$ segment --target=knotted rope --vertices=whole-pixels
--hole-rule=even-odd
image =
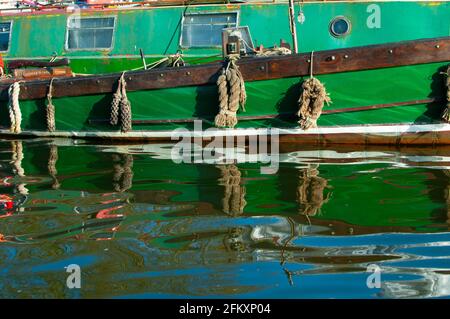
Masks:
[[[442,116],[443,119],[449,123],[450,123],[450,64],[449,66],[446,73],[447,78],[446,82],[447,92],[447,106],[444,110]]]
[[[245,110],[245,105],[247,97],[246,95],[245,84],[243,77],[235,61],[240,57],[236,55],[230,55],[228,58],[228,62],[227,67],[222,69],[221,74],[217,80],[217,84],[219,96],[219,106],[220,110],[215,119],[215,125],[218,127],[234,127],[238,122],[236,113],[241,105],[244,112]]]
[[[53,81],[54,79],[52,78],[49,85],[49,89],[47,95],[46,117],[47,123],[47,128],[49,132],[54,132],[55,130],[55,107],[52,102],[53,86]]]
[[[121,156],[114,154],[113,157],[114,167],[113,165],[114,170],[113,177],[113,187],[114,191],[119,192],[124,192],[132,187],[133,171],[133,156],[130,154],[124,154]]]
[[[110,125],[117,125],[119,118],[119,112],[120,110],[121,128],[121,132],[129,132],[132,128],[132,121],[131,104],[127,97],[126,89],[125,72],[123,72],[118,82],[117,89],[113,96],[113,100],[111,106]]]
[[[10,127],[10,131],[13,133],[21,133],[21,126],[22,116],[19,103],[20,85],[20,81],[12,83],[8,90],[8,95],[9,99],[8,104],[8,108],[11,126]]]
[[[264,49],[260,51],[256,51],[256,55],[261,57],[268,56],[284,55],[288,55],[292,54],[292,51],[290,49],[283,47],[276,47],[272,48]]]
[[[246,188],[242,184],[241,177],[241,173],[236,165],[230,164],[232,165],[224,165],[218,166],[221,174],[219,181],[220,185],[225,186],[225,192],[223,200],[223,211],[227,214],[234,216],[241,215],[247,202],[245,201]]]
[[[325,87],[318,79],[313,76],[313,56],[314,52],[312,52],[310,62],[310,78],[306,80],[302,83],[302,92],[300,97],[298,101],[299,107],[297,114],[300,118],[298,123],[303,130],[308,130],[306,129],[317,127],[317,120],[320,116],[325,102],[328,106],[331,102],[329,95],[326,91]]]

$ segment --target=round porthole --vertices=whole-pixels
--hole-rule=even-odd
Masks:
[[[350,22],[347,18],[342,16],[338,16],[331,21],[330,26],[330,31],[333,36],[338,37],[342,37],[350,33],[351,29],[351,24]]]

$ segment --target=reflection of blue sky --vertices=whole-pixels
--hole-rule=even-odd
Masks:
[[[240,234],[240,239],[250,245],[250,250],[231,253],[236,258],[228,264],[225,258],[217,258],[221,253],[217,251],[220,238],[211,240],[210,247],[206,249],[204,261],[200,261],[196,247],[203,247],[207,240],[202,240],[184,251],[168,250],[145,245],[136,238],[113,242],[114,246],[125,253],[120,255],[97,251],[96,255],[79,254],[80,242],[63,245],[73,247],[64,251],[72,256],[49,256],[48,261],[40,257],[30,261],[28,265],[19,265],[14,256],[26,253],[31,247],[21,244],[16,247],[0,246],[0,254],[3,258],[0,278],[29,278],[30,286],[46,285],[44,278],[50,275],[63,276],[62,268],[72,263],[78,264],[87,271],[82,282],[89,287],[92,276],[101,274],[102,264],[116,263],[121,266],[104,278],[117,285],[132,286],[136,283],[149,284],[155,280],[187,283],[183,291],[157,291],[153,286],[145,293],[133,293],[133,289],[111,292],[110,297],[162,298],[167,297],[218,297],[267,298],[316,298],[343,297],[348,298],[421,297],[449,296],[449,275],[436,273],[440,269],[450,269],[450,260],[448,256],[449,233],[425,234],[387,234],[344,237],[319,235],[314,233],[305,233],[289,242],[290,250],[285,254],[286,262],[280,266],[280,244],[258,248],[258,242],[270,241],[274,235],[273,231],[280,231],[281,219],[268,217],[260,224],[256,224],[248,218],[226,219],[222,225],[232,226],[233,222],[247,230]],[[366,285],[367,275],[365,268],[373,262],[382,268],[382,289],[368,289]],[[362,258],[359,262],[337,264],[328,259],[318,263],[317,258],[350,257]],[[128,260],[119,260],[126,257],[126,251],[144,257],[141,266],[137,267]],[[290,285],[283,268],[296,273],[292,279],[294,285]],[[178,263],[173,263],[174,254],[179,256]],[[372,256],[379,257],[378,261],[370,260]],[[314,249],[305,251],[300,250],[309,247]],[[259,234],[251,240],[251,234]],[[215,227],[221,228],[219,221]],[[387,255],[395,259],[387,260]]]

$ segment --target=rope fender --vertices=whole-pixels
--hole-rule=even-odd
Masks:
[[[302,83],[302,92],[298,101],[299,107],[297,114],[300,118],[298,123],[303,130],[308,130],[306,129],[317,127],[317,121],[321,114],[325,102],[328,106],[331,102],[329,95],[326,91],[325,86],[318,79],[313,76],[313,67],[314,51],[312,51],[310,61],[310,77]]]
[[[125,133],[132,129],[132,121],[131,104],[127,97],[126,89],[125,72],[123,72],[118,82],[117,89],[113,96],[113,100],[111,104],[110,125],[117,125],[119,120],[119,116],[120,114],[121,126],[121,131]]]
[[[55,130],[55,107],[52,102],[53,86],[53,81],[54,79],[52,78],[49,85],[49,89],[47,95],[46,117],[47,123],[47,128],[49,132],[54,132]]]
[[[447,92],[447,105],[443,112],[442,117],[446,122],[450,123],[450,64],[449,66],[446,73],[447,78],[446,82]]]
[[[219,96],[219,106],[220,110],[215,119],[215,125],[218,127],[229,127],[233,128],[238,122],[236,113],[241,105],[243,111],[245,111],[245,105],[247,97],[246,92],[244,79],[236,63],[239,56],[228,56],[228,63],[226,68],[223,68],[221,74],[217,80],[217,84]]]
[[[20,85],[20,81],[12,83],[8,89],[8,108],[11,126],[10,127],[10,131],[13,133],[21,133],[21,126],[22,116],[19,103]]]

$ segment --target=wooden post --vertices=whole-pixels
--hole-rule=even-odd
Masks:
[[[294,0],[289,0],[289,18],[291,34],[292,34],[293,44],[294,53],[298,53],[298,47],[297,36],[295,19]]]
[[[138,49],[140,50],[140,55],[143,63],[144,69],[145,70],[147,70],[146,60],[145,59],[145,55],[142,49]]]

